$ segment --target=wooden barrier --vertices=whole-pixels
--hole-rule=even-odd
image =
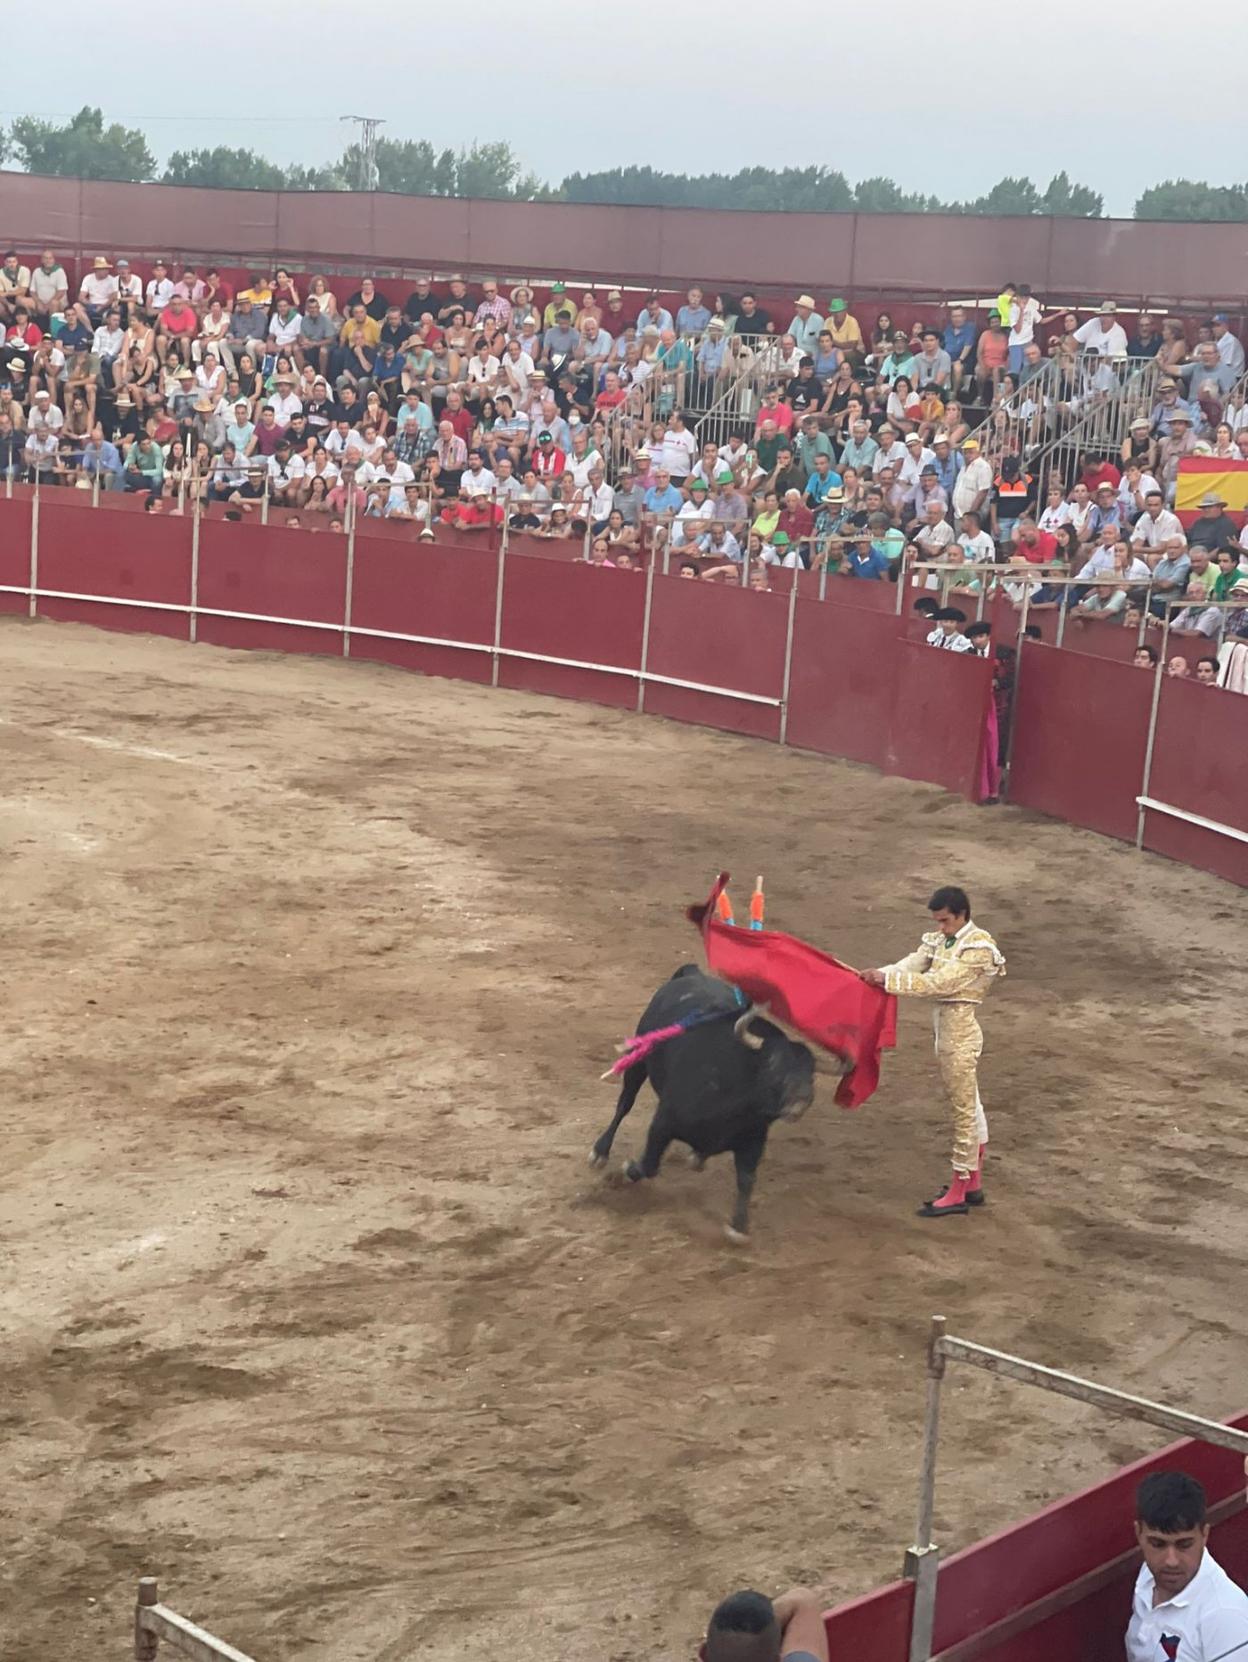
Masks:
[[[155,1662],[162,1639],[192,1662],[255,1662],[252,1658],[208,1632],[159,1602],[157,1580],[152,1577],[144,1577],[139,1581],[135,1615],[134,1650],[135,1662]]]

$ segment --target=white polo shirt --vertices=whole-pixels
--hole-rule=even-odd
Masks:
[[[1180,1595],[1153,1606],[1155,1579],[1145,1564],[1141,1567],[1134,1590],[1133,1611],[1126,1637],[1127,1662],[1213,1662],[1231,1653],[1234,1662],[1248,1658],[1248,1595],[1236,1585],[1206,1549],[1196,1575]]]

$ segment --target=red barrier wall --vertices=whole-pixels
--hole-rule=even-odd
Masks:
[[[497,585],[498,555],[482,547],[462,549],[435,544],[414,545],[371,535],[357,532],[353,580],[351,655],[426,673],[488,684],[491,680]],[[432,638],[433,643],[465,642],[459,646],[399,640],[357,633],[368,629]]]
[[[789,596],[655,575],[649,637],[648,673],[753,694],[777,701],[781,698]],[[776,741],[780,728],[780,707],[647,680],[644,705],[647,712]]]
[[[936,1653],[964,1641],[1133,1549],[1133,1491],[1146,1472],[1159,1469],[1182,1469],[1202,1482],[1212,1505],[1243,1492],[1242,1458],[1229,1451],[1184,1440],[952,1556],[940,1570],[934,1643]],[[1130,1608],[1130,1589],[1139,1563],[1133,1557],[1112,1584],[1009,1640],[978,1652],[978,1662],[1099,1662],[1120,1655]],[[895,1583],[828,1613],[826,1624],[832,1656],[856,1657],[861,1662],[906,1662],[912,1589],[908,1583]],[[1221,1564],[1242,1581],[1248,1574],[1248,1512],[1241,1510],[1214,1529],[1210,1543]],[[1230,1423],[1248,1429],[1248,1414]]]
[[[203,520],[200,529],[198,638],[222,646],[341,654],[346,590],[347,548],[345,535],[324,533],[313,536],[299,529]],[[227,617],[209,615],[214,611],[248,615]],[[324,628],[306,627],[308,622],[325,624]]]
[[[938,651],[912,636],[913,620],[799,599],[795,620],[787,735],[788,743],[880,767],[883,771],[936,784],[974,798],[991,678],[988,660]],[[886,678],[879,673],[882,662],[892,666]]]
[[[31,521],[31,503],[23,497],[8,499],[0,494],[0,613],[25,615],[30,607],[27,595],[1,592],[3,588],[26,588],[30,579]]]
[[[915,617],[857,605],[847,591],[872,588],[846,581],[820,602],[782,572],[772,593],[590,567],[557,554],[508,552],[499,608],[500,555],[470,536],[430,545],[366,528],[359,532],[348,585],[349,541],[339,534],[200,518],[197,560],[193,518],[93,511],[83,495],[43,492],[36,526],[30,493],[20,490],[0,506],[0,611],[27,612],[32,540],[38,542],[37,607],[41,616],[189,638],[194,592],[197,638],[226,646],[353,655],[483,683],[496,674],[503,685],[633,708],[641,676],[646,711],[777,741],[784,725],[785,659],[790,607],[793,629],[787,696],[787,742],[931,783],[975,799],[990,687],[989,665],[976,657],[937,653],[921,642]],[[1248,789],[1233,760],[1240,740],[1240,695],[1178,681],[1163,683],[1153,782],[1142,792],[1145,741],[1155,678],[1123,662],[1028,641],[1023,651],[1016,700],[1011,800],[1108,835],[1134,841],[1139,793],[1248,831]],[[1146,846],[1248,886],[1247,845],[1149,811]],[[1108,628],[1105,635],[1130,648],[1129,632]],[[648,638],[645,627],[647,582],[652,582]]]
[[[1027,641],[1022,649],[1014,707],[1014,738],[1009,792],[1010,801],[1124,840],[1134,840],[1138,810],[1134,799],[1140,790],[1154,676],[1128,665]]]
[[[503,650],[526,652],[639,671],[647,578],[643,573],[524,555],[506,560],[501,639]],[[503,655],[499,664],[499,685],[587,700],[623,708],[636,708],[639,684],[632,675],[613,675],[597,669],[547,663]]]
[[[1246,714],[1243,695],[1189,681],[1166,678],[1162,685],[1151,770],[1146,795],[1156,800],[1218,822],[1248,834],[1248,774],[1243,765]],[[1248,886],[1248,844],[1148,809],[1145,816],[1145,847],[1213,872],[1243,886]]]
[[[1165,296],[1171,303],[1224,301],[1236,311],[1243,299],[1233,277],[1242,256],[1242,227],[1236,225],[942,215],[794,214],[566,203],[525,203],[340,192],[316,193],[215,190],[44,177],[0,172],[0,213],[8,245],[30,256],[46,246],[73,254],[181,255],[209,261],[232,257],[271,270],[275,263],[367,269],[381,267],[487,270],[658,283],[659,287],[720,283],[736,293],[751,283],[792,295],[811,285],[815,293],[995,294],[1003,272],[1025,270],[1034,287],[1049,298]]]
[[[36,614],[61,621],[81,622],[112,629],[153,633],[187,641],[190,631],[192,521],[184,517],[94,514],[88,502],[62,501],[45,491],[39,504],[38,587],[83,596],[97,595],[127,602],[123,606],[100,601],[39,597]],[[186,608],[179,611],[160,610],[159,605]]]

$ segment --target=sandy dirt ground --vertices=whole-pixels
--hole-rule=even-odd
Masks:
[[[1241,1219],[1248,1155],[1242,1085],[1248,1006],[1241,894],[1213,879],[1010,809],[982,811],[930,788],[711,732],[354,664],[230,653],[7,619],[0,628],[0,841],[5,935],[0,1250],[0,1655],[20,1661],[124,1657],[135,1580],[154,1572],[170,1602],[264,1661],[687,1659],[711,1605],[734,1586],[811,1580],[839,1598],[894,1576],[912,1526],[927,1318],[941,1310],[957,1332],[1211,1414],[1245,1408],[1248,1353]],[[924,1012],[910,1007],[880,1094],[856,1116],[835,1108],[828,1079],[804,1122],[778,1128],[761,1174],[749,1247],[723,1242],[731,1168],[670,1163],[657,1183],[634,1189],[591,1173],[585,1159],[615,1094],[597,1077],[657,982],[697,946],[679,911],[720,865],[768,875],[769,917],[862,964],[884,961],[914,944],[933,882],[963,880],[1009,956],[1010,976],[988,1004],[984,1089],[995,1131],[989,1207],[968,1219],[925,1225],[912,1208],[943,1177],[947,1136]],[[1031,1391],[957,1380],[945,1418],[937,1534],[954,1547],[1104,1473],[1159,1439]],[[616,1166],[641,1144],[649,1093],[617,1140]]]

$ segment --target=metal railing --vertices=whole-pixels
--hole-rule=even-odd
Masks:
[[[1064,397],[1059,400],[1051,433],[1029,464],[1037,479],[1037,500],[1045,500],[1050,482],[1058,478],[1066,491],[1073,484],[1081,456],[1109,457],[1118,463],[1122,446],[1129,437],[1131,422],[1141,416],[1149,416],[1157,400],[1160,369],[1154,358],[1092,361],[1096,354],[1082,354],[1066,383]]]
[[[933,1541],[936,1472],[943,1382],[949,1363],[961,1363],[997,1378],[1030,1385],[1116,1416],[1155,1426],[1181,1437],[1189,1437],[1248,1456],[1248,1431],[1197,1416],[947,1334],[944,1317],[934,1316],[931,1323],[926,1359],[927,1385],[922,1454],[914,1542],[906,1551],[902,1575],[915,1583],[908,1662],[931,1662],[939,1577],[939,1548]],[[1021,1626],[1018,1617],[1009,1618],[1013,1632],[1026,1631],[1063,1606],[1043,1600],[1030,1607]],[[972,1651],[961,1646],[942,1653],[941,1662],[953,1662],[956,1654],[969,1659]],[[1243,1508],[1244,1498],[1241,1490],[1221,1516],[1229,1516]],[[976,1635],[973,1655],[988,1651],[987,1635]],[[1002,1630],[992,1636],[1000,1644],[1008,1635]]]
[[[157,1662],[161,1641],[166,1642],[192,1662],[254,1662],[250,1657],[159,1602],[157,1580],[152,1577],[142,1577],[139,1583],[135,1609],[133,1654],[136,1662]]]

